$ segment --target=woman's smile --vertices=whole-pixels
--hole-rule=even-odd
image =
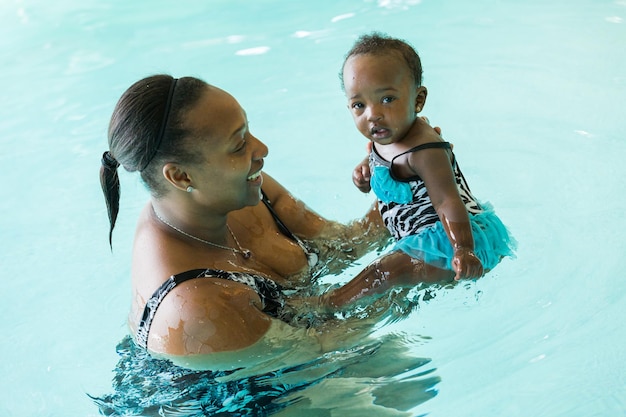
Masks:
[[[261,170],[260,170],[255,173],[247,177],[247,181],[251,184],[261,186],[263,181]]]

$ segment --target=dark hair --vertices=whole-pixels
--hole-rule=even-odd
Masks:
[[[164,162],[194,163],[199,158],[188,145],[194,133],[185,129],[182,122],[186,111],[195,105],[208,84],[201,80],[191,77],[185,77],[178,80],[168,75],[153,75],[136,82],[124,92],[116,105],[111,118],[108,131],[109,150],[103,154],[100,178],[110,222],[109,240],[111,245],[112,233],[119,209],[120,189],[117,168],[120,164],[129,172],[139,171],[143,181],[154,197],[159,197],[166,192],[162,179],[161,168]]]
[[[405,61],[412,75],[417,86],[421,86],[423,72],[420,57],[412,46],[404,40],[397,39],[378,32],[373,33],[360,36],[345,56],[339,76],[342,90],[345,90],[343,75],[343,71],[346,62],[350,57],[362,54],[384,55],[394,51],[400,54]]]

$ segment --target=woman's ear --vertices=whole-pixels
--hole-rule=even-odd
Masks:
[[[190,185],[191,187],[191,179],[187,173],[179,165],[172,163],[168,163],[163,166],[162,173],[166,180],[176,188],[185,192]]]
[[[427,91],[426,87],[422,86],[416,88],[416,95],[415,112],[417,113],[421,112],[425,104],[427,95]]]

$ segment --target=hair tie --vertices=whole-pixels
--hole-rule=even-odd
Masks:
[[[140,172],[147,168],[147,167],[154,158],[160,147],[163,139],[168,122],[172,104],[174,92],[178,80],[177,78],[173,78],[168,94],[164,112],[161,127],[157,139],[154,150],[152,154],[143,167],[139,170]]]
[[[117,169],[120,165],[120,163],[111,155],[109,151],[105,151],[107,152],[104,152],[101,160],[102,165],[106,168],[112,170],[117,170]]]

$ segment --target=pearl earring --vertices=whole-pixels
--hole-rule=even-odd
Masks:
[[[190,193],[195,189],[191,186],[188,186],[186,189],[187,192]]]

